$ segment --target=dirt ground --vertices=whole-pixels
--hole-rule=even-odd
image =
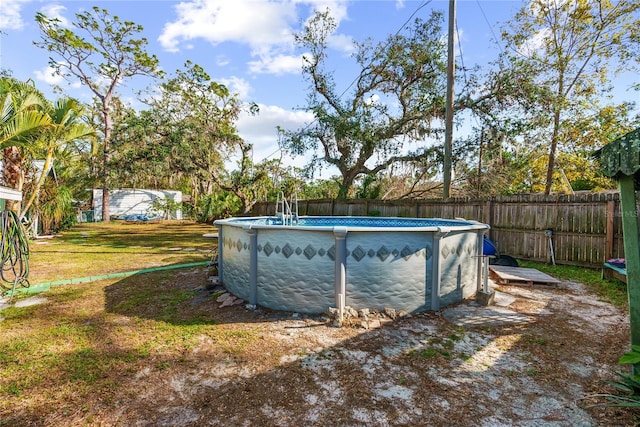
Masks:
[[[363,322],[361,318],[348,320],[343,327],[333,327],[328,316],[309,316],[260,310],[250,311],[242,304],[226,306],[206,296],[217,290],[199,283],[200,296],[191,301],[193,306],[212,303],[220,323],[234,326],[230,339],[242,340],[249,336],[246,348],[238,352],[224,352],[220,343],[205,337],[178,361],[151,360],[124,380],[109,398],[98,396],[82,410],[53,410],[44,421],[49,425],[197,426],[586,426],[636,425],[638,414],[626,409],[602,407],[592,395],[613,390],[604,380],[613,378],[613,371],[624,370],[616,362],[629,346],[628,315],[597,299],[577,283],[564,282],[556,288],[507,286],[497,288],[496,303],[488,308],[469,300],[437,312],[428,312],[394,318],[371,312]],[[185,286],[194,286],[194,280],[184,280]]]

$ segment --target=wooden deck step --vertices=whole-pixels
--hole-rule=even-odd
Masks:
[[[493,265],[489,266],[491,278],[499,284],[506,285],[525,285],[532,286],[535,284],[557,286],[561,281],[538,270],[532,268],[512,267]]]

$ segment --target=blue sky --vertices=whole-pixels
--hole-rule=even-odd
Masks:
[[[299,108],[305,104],[307,85],[300,74],[301,52],[294,49],[292,36],[315,9],[329,7],[340,26],[332,38],[330,54],[336,65],[335,79],[346,88],[358,74],[349,57],[353,40],[363,41],[366,37],[381,40],[398,31],[412,15],[427,19],[434,8],[444,11],[446,16],[449,1],[444,0],[422,1],[317,0],[263,1],[259,0],[133,1],[118,1],[88,2],[79,0],[65,1],[0,0],[0,68],[10,70],[15,78],[34,80],[38,88],[53,99],[50,83],[61,84],[67,94],[89,102],[90,92],[74,83],[70,85],[53,77],[47,67],[49,53],[32,45],[40,36],[34,17],[39,10],[48,16],[73,21],[75,12],[88,9],[95,5],[107,9],[112,15],[141,24],[144,28],[143,36],[149,40],[148,51],[158,56],[162,68],[170,73],[182,67],[186,60],[199,64],[217,81],[225,84],[245,101],[258,103],[261,113],[255,117],[242,116],[238,122],[239,134],[254,146],[254,160],[259,161],[269,156],[278,157],[276,126],[297,129],[310,121],[310,116]],[[518,1],[457,0],[457,21],[461,49],[457,49],[457,61],[463,60],[466,67],[481,65],[496,58],[500,49],[494,38],[500,34],[500,25],[508,20],[523,3]],[[150,80],[138,79],[126,82],[119,92],[122,98],[137,106],[131,90],[149,86]],[[637,99],[637,94],[630,93],[626,99]],[[302,164],[302,159],[290,163]]]

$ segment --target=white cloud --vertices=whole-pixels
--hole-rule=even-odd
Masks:
[[[243,99],[244,100],[249,99],[249,94],[251,93],[252,89],[251,85],[244,79],[237,77],[233,77],[227,78],[220,79],[220,83],[224,84],[229,90],[232,93],[238,94],[239,99]]]
[[[175,6],[176,20],[165,24],[162,33],[158,39],[161,45],[168,51],[175,52],[185,48],[185,44],[197,39],[202,39],[214,45],[226,42],[231,42],[249,46],[252,59],[248,64],[251,73],[268,73],[280,75],[299,72],[301,65],[300,57],[294,54],[295,46],[292,34],[300,30],[300,14],[304,12],[311,16],[314,11],[329,8],[331,14],[338,24],[347,17],[347,4],[344,0],[320,1],[315,0],[273,1],[237,0],[233,2],[226,0],[195,0],[191,3],[183,2]],[[353,51],[352,38],[342,35],[332,35],[329,41],[330,47],[345,52]]]
[[[328,40],[328,46],[336,50],[341,51],[348,54],[353,53],[355,50],[354,42],[352,37],[342,34],[335,34],[330,36]]]
[[[223,67],[229,64],[230,62],[230,60],[227,56],[223,55],[220,55],[216,56],[216,65],[222,67]]]
[[[347,8],[347,4],[345,1],[337,0],[325,0],[323,1],[312,1],[311,3],[314,7],[314,11],[324,11],[328,9],[331,17],[335,19],[336,23],[339,25],[343,20],[348,19]]]
[[[291,27],[298,19],[294,2],[237,1],[231,2],[227,0],[197,0],[192,2],[181,2],[174,8],[178,16],[176,21],[165,24],[163,31],[158,40],[164,48],[170,51],[177,51],[181,41],[186,41],[201,38],[215,45],[227,41],[231,41],[246,44],[258,52],[266,46],[290,43],[291,39]]]
[[[53,19],[57,19],[60,21],[60,25],[64,27],[70,27],[70,21],[65,17],[61,14],[66,10],[66,7],[62,5],[58,4],[47,4],[40,9],[40,12],[47,16],[48,18]]]
[[[305,111],[289,111],[277,106],[259,105],[260,110],[259,114],[253,116],[247,113],[241,115],[237,123],[238,131],[239,135],[246,141],[254,145],[254,160],[256,163],[269,158],[276,158],[280,157],[277,128],[278,126],[292,131],[300,128],[310,123],[314,120],[313,114]],[[300,166],[305,162],[305,158],[293,159],[287,156],[287,165],[295,165]]]
[[[26,0],[2,0],[0,3],[0,30],[21,30],[24,26],[24,22],[21,15],[22,5],[28,1]]]
[[[250,72],[258,74],[262,74],[265,73],[278,75],[289,74],[299,74],[301,71],[303,61],[301,55],[295,56],[278,54],[272,57],[270,56],[264,56],[256,61],[251,61],[248,63]]]
[[[34,70],[34,74],[37,80],[42,81],[50,85],[59,85],[64,82],[64,78],[60,75],[56,75],[54,69],[51,67],[47,67],[41,70]]]

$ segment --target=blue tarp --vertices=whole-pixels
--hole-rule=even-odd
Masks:
[[[146,215],[142,214],[133,214],[129,215],[125,215],[120,218],[126,221],[146,221],[158,219],[163,219],[159,216],[155,217],[150,217]]]
[[[483,254],[486,256],[497,256],[498,252],[494,242],[491,241],[488,237],[484,236],[483,245]]]

